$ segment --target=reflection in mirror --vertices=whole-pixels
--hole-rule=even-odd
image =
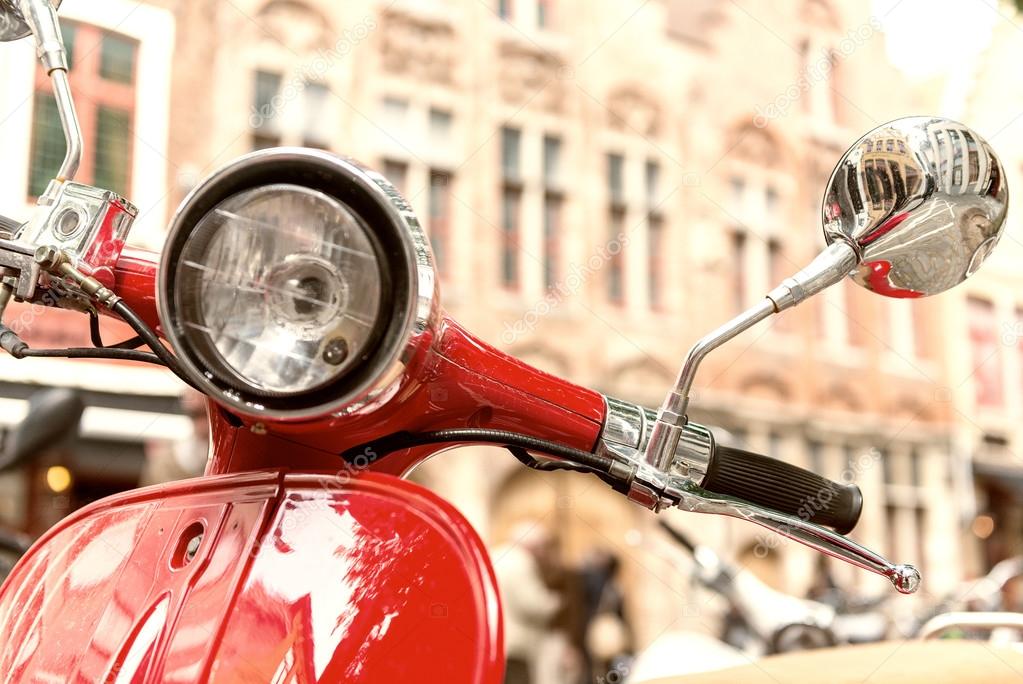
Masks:
[[[0,0],[0,41],[7,42],[18,40],[31,35],[30,23],[25,20],[25,16],[21,10],[23,0]],[[55,10],[59,8],[62,0],[48,0]],[[35,2],[46,2],[47,0],[31,0]]]
[[[855,247],[861,262],[851,276],[857,283],[882,295],[899,298],[913,298],[936,294],[953,287],[972,275],[989,255],[1001,235],[1007,210],[1008,195],[1002,166],[987,142],[966,126],[946,119],[910,116],[875,128],[851,147],[839,162],[826,189],[823,210],[824,229],[829,245],[839,239]]]

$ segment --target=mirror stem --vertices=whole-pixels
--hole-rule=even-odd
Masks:
[[[59,114],[67,146],[65,158],[58,172],[56,181],[62,182],[73,180],[79,168],[82,156],[83,140],[70,86],[67,71],[63,69],[56,69],[50,73]]]
[[[697,341],[690,350],[680,371],[673,389],[666,397],[653,427],[645,455],[646,462],[664,473],[668,469],[674,457],[679,440],[686,423],[691,388],[699,365],[710,352],[772,315],[796,305],[841,280],[855,268],[859,259],[854,249],[844,242],[836,242],[827,248],[806,267],[774,289],[759,303]]]
[[[49,0],[19,0],[18,7],[35,38],[38,57],[51,79],[67,147],[66,155],[56,179],[39,199],[39,204],[44,205],[52,203],[61,184],[74,178],[79,168],[82,156],[83,140],[68,78],[68,66],[66,52],[56,11]]]

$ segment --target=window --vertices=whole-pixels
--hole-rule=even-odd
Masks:
[[[382,164],[383,174],[402,194],[407,194],[407,182],[409,166],[407,162],[385,159]]]
[[[382,115],[386,126],[403,127],[407,125],[407,117],[409,109],[409,103],[407,99],[396,97],[388,96],[383,98],[381,105]]]
[[[135,66],[138,48],[137,42],[120,35],[86,24],[63,21],[62,31],[68,52],[70,66],[75,75],[74,84],[85,149],[96,151],[92,156],[86,156],[76,178],[80,182],[99,186],[124,195],[130,195],[135,101]],[[66,151],[62,128],[49,79],[40,66],[36,73],[28,195],[34,198],[42,193],[61,165]],[[98,58],[89,58],[98,52]]]
[[[127,38],[113,34],[107,34],[101,43],[100,60],[100,77],[110,81],[130,85],[134,80],[136,46],[135,42]]]
[[[429,235],[438,270],[443,275],[447,275],[450,267],[450,226],[451,216],[450,187],[452,180],[452,175],[447,171],[432,170],[430,174],[429,213]]]
[[[429,136],[432,143],[437,144],[442,144],[450,142],[453,125],[453,115],[448,111],[435,108],[429,109]]]
[[[97,110],[97,124],[95,140],[95,166],[93,182],[99,187],[112,189],[126,195],[130,173],[128,165],[131,153],[131,142],[125,132],[130,130],[131,122],[129,113],[113,107],[100,106]]]
[[[609,206],[608,243],[612,248],[608,250],[608,279],[607,283],[609,300],[615,304],[623,304],[625,299],[624,248],[621,237],[624,233],[626,216],[624,184],[624,157],[616,153],[609,153],[606,158],[607,188]]]
[[[521,164],[520,159],[521,137],[521,131],[513,128],[504,127],[501,134],[502,146],[502,172],[504,180],[519,182],[521,177]]]
[[[519,285],[519,233],[522,193],[520,159],[521,133],[518,129],[504,127],[501,134],[501,159],[502,179],[501,206],[501,284],[508,289],[517,289]]]
[[[733,273],[732,291],[733,295],[733,306],[736,311],[743,311],[746,307],[746,269],[745,264],[746,260],[747,236],[743,230],[734,230],[731,236],[731,246]]]
[[[764,199],[765,205],[765,214],[768,221],[773,223],[777,221],[779,217],[779,212],[780,204],[778,191],[773,187],[766,187]]]
[[[505,185],[502,196],[502,216],[501,275],[502,283],[506,288],[513,289],[517,288],[519,283],[518,245],[519,216],[521,200],[521,190],[516,187]]]
[[[609,245],[614,245],[614,249],[608,251],[608,297],[613,304],[623,304],[625,299],[624,280],[623,248],[620,236],[624,233],[625,213],[624,209],[612,207],[610,211],[609,230]]]
[[[537,28],[546,28],[550,25],[551,11],[551,0],[538,0],[537,5]]]
[[[262,149],[284,145],[297,145],[322,149],[330,148],[333,129],[330,108],[330,90],[324,83],[302,81],[298,86],[291,82],[285,85],[285,75],[279,72],[258,69],[254,74],[253,95],[253,114],[249,117],[253,128],[252,139],[252,149]],[[293,91],[297,94],[293,97],[283,97],[281,93]],[[284,116],[285,109],[294,112],[294,116]],[[284,122],[295,122],[286,128]]]
[[[968,331],[971,348],[971,372],[974,382],[976,403],[983,406],[1000,406],[1003,402],[1002,367],[997,336],[996,316],[994,306],[990,301],[970,296],[968,300]]]
[[[745,182],[742,178],[736,177],[732,177],[729,182],[729,188],[728,209],[741,217],[744,207]]]
[[[302,146],[327,150],[330,146],[331,130],[331,123],[328,110],[329,98],[329,89],[322,83],[307,83],[303,92],[305,105],[303,135]]]
[[[544,242],[543,268],[544,285],[547,290],[555,288],[560,277],[562,214],[564,200],[560,183],[562,142],[560,138],[547,134],[543,140],[544,213],[543,218]]]
[[[614,206],[619,207],[625,205],[624,186],[624,157],[616,153],[611,153],[607,155],[607,173],[609,202]]]
[[[660,166],[656,161],[648,160],[645,167],[648,241],[647,268],[649,306],[656,311],[664,308],[664,277],[665,241],[664,218],[660,205]]]
[[[254,123],[259,123],[254,128],[252,149],[262,149],[279,146],[281,142],[277,117],[279,113],[276,109],[278,105],[277,98],[282,82],[282,74],[265,71],[257,71],[255,75],[255,81],[253,105],[255,114],[253,118]]]
[[[767,245],[768,268],[769,282],[768,287],[772,288],[782,283],[791,273],[795,269],[790,269],[784,253],[784,248],[780,240],[773,238],[768,240]],[[784,331],[792,328],[793,320],[791,316],[782,315],[775,318],[773,330]]]

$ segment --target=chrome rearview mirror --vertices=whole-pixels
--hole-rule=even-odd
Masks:
[[[23,3],[18,0],[0,0],[0,41],[7,42],[18,40],[27,37],[33,33],[30,11],[24,11]],[[48,0],[54,10],[59,8],[62,0]]]
[[[665,398],[647,444],[645,462],[659,472],[669,467],[685,425],[690,391],[698,367],[708,353],[768,317],[796,305],[850,275],[860,284],[887,297],[913,298],[936,294],[955,286],[974,273],[991,252],[1003,230],[1009,198],[1002,166],[987,142],[964,125],[942,118],[908,117],[879,126],[857,141],[841,158],[829,182],[824,198],[823,219],[828,246],[812,263],[770,291],[763,300],[697,341],[688,353],[672,391]]]
[[[845,242],[855,249],[859,263],[851,276],[858,284],[881,295],[899,298],[914,298],[941,293],[970,277],[990,254],[1002,233],[1007,211],[1008,194],[1002,166],[989,145],[978,134],[961,124],[941,118],[909,117],[879,126],[857,141],[839,161],[825,192],[823,209],[824,231],[828,243]]]

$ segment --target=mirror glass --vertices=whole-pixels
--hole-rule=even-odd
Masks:
[[[0,41],[7,42],[27,37],[31,34],[31,29],[21,13],[17,8],[17,0],[0,0]],[[60,6],[62,0],[50,0],[50,4],[56,9]]]
[[[853,245],[862,259],[851,276],[857,283],[882,295],[899,298],[914,298],[936,294],[953,287],[974,273],[994,248],[1002,232],[1007,210],[1008,195],[1002,165],[986,141],[966,126],[944,118],[909,117],[878,126],[854,144],[839,161],[825,192],[823,210],[824,232],[829,244],[840,239]]]

